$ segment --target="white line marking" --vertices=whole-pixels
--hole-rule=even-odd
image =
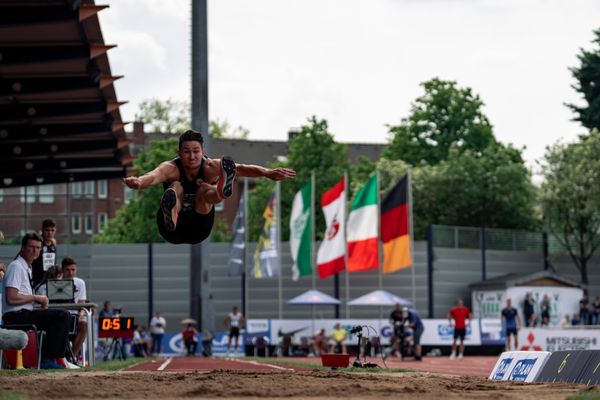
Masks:
[[[174,358],[170,357],[163,363],[159,366],[157,370],[160,371],[164,370],[172,361],[173,359]]]
[[[291,368],[287,368],[276,365],[259,362],[247,360],[239,360],[231,358],[229,360],[242,363],[247,363],[258,366],[266,366],[275,369],[287,371],[293,371],[295,370]]]

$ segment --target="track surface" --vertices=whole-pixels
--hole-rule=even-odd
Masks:
[[[277,364],[277,359],[268,359],[263,362],[241,359],[221,358],[183,357],[175,357],[165,359],[148,361],[128,369],[128,371],[189,371],[208,372],[218,370],[230,370],[264,372],[302,371],[309,369]],[[427,372],[431,372],[449,375],[466,376],[488,377],[498,357],[489,357],[473,356],[458,360],[451,360],[446,357],[426,357],[420,362],[409,359],[401,361],[396,358],[388,358],[386,362],[388,368],[399,368]],[[320,358],[297,358],[287,357],[280,360],[285,361],[295,361],[321,365]],[[368,358],[367,362],[373,362],[383,368],[382,359]]]

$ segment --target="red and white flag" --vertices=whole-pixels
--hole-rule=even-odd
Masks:
[[[317,259],[317,264],[320,278],[322,279],[335,274],[345,269],[345,255],[346,251],[345,228],[345,206],[346,200],[345,181],[343,177],[338,183],[322,195],[321,200],[321,205],[324,213],[326,224],[326,231],[322,242],[318,250]]]

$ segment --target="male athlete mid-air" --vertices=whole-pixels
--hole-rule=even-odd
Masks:
[[[219,160],[206,157],[204,153],[203,138],[199,132],[188,130],[179,137],[178,156],[172,160],[163,162],[153,170],[139,177],[128,177],[123,179],[124,184],[135,190],[144,189],[162,183],[165,189],[157,215],[157,225],[160,233],[164,239],[173,244],[196,244],[206,239],[210,234],[214,220],[214,205],[231,196],[235,176],[248,177],[265,177],[275,181],[294,178],[296,173],[293,169],[285,168],[271,169],[256,165],[236,164],[230,156],[224,156]]]

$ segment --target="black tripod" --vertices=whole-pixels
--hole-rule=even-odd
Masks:
[[[363,326],[356,326],[351,329],[350,333],[356,333],[357,335],[358,342],[356,358],[353,364],[353,367],[362,368],[377,368],[378,364],[363,362],[367,360],[361,360],[360,358],[362,339],[362,330]]]
[[[124,350],[125,350],[122,339],[118,338],[113,338],[110,343],[109,348],[103,359],[106,362],[111,354],[113,359],[126,360],[126,355]]]

